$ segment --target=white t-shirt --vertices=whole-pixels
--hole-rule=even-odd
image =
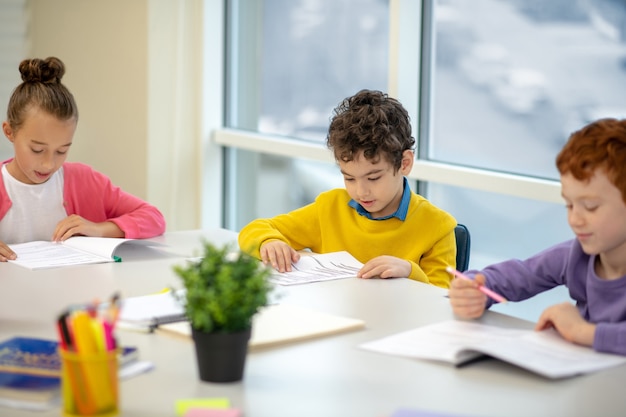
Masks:
[[[58,170],[45,182],[41,184],[26,184],[17,180],[9,173],[5,163],[1,170],[5,187],[12,204],[5,216],[0,221],[0,240],[8,244],[13,244],[39,240],[50,241],[56,226],[58,222],[67,216],[63,203],[63,191],[64,179],[62,167]]]

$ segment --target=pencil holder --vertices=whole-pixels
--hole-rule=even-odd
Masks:
[[[116,350],[87,354],[82,354],[60,349],[60,354],[62,361],[62,381],[63,415],[67,417],[80,416],[96,416],[100,417],[117,416],[119,412],[118,383],[118,355]]]

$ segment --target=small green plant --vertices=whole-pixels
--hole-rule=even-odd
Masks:
[[[266,305],[271,285],[268,280],[271,271],[256,259],[245,253],[233,249],[232,245],[226,245],[220,248],[206,241],[202,243],[204,253],[200,261],[174,267],[174,271],[182,280],[186,291],[182,300],[191,325],[196,331],[228,333],[245,330],[251,326],[252,318],[259,308]]]

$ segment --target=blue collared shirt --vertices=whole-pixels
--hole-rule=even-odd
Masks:
[[[366,217],[372,220],[385,220],[390,218],[395,217],[402,221],[405,221],[408,211],[409,203],[411,195],[411,191],[406,177],[404,177],[404,181],[402,198],[399,205],[398,209],[393,213],[389,215],[383,217],[377,218],[373,218],[372,215],[353,199],[350,200],[348,204],[357,211],[358,214]]]

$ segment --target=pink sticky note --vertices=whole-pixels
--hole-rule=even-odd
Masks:
[[[240,409],[220,409],[198,408],[190,408],[184,416],[185,417],[241,417],[242,415]]]

